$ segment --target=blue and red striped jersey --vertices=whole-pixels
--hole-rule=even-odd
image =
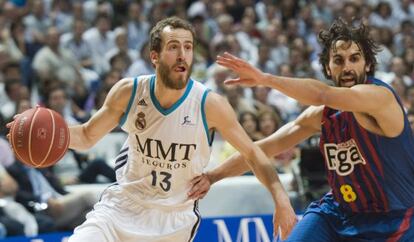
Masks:
[[[414,206],[414,138],[407,117],[404,111],[404,128],[399,136],[390,138],[375,134],[365,129],[357,122],[353,113],[325,107],[322,119],[322,131],[320,143],[320,149],[325,158],[328,177],[328,181],[332,189],[335,199],[345,210],[355,212],[385,212],[393,210],[404,210]],[[379,85],[388,88],[392,91],[400,106],[404,110],[400,100],[391,87],[378,79],[368,78],[367,84]]]

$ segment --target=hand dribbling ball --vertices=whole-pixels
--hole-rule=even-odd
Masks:
[[[53,165],[62,158],[68,149],[69,143],[69,130],[67,124],[60,114],[52,110],[41,107],[37,107],[28,110],[18,115],[10,129],[10,141],[16,156],[20,161],[29,166],[39,168],[47,167]]]

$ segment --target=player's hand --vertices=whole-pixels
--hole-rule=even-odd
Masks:
[[[216,59],[217,64],[221,65],[228,68],[237,74],[240,78],[226,80],[224,83],[229,85],[233,85],[235,84],[250,87],[260,85],[262,84],[265,74],[260,70],[248,63],[248,62],[226,52],[221,56],[217,56],[217,61]]]
[[[6,128],[9,129],[9,131],[7,135],[8,136],[6,136],[10,143],[10,130],[19,114],[17,114],[13,116],[13,120],[10,122],[6,124]]]
[[[280,238],[283,240],[287,239],[291,232],[297,222],[297,217],[289,201],[287,202],[278,203],[273,217],[274,229],[274,234],[275,238],[280,232]]]
[[[196,200],[204,198],[204,197],[207,193],[209,190],[211,185],[211,181],[208,176],[208,175],[203,173],[203,174],[192,179],[191,183],[190,181],[190,186],[191,186],[190,190],[188,193],[188,198],[191,199]]]

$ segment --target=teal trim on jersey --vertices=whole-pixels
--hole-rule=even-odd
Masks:
[[[124,124],[127,118],[133,102],[135,98],[137,88],[137,84],[138,82],[137,77],[135,77],[133,85],[133,88],[130,99],[129,100],[127,108],[125,113],[120,121],[120,126],[122,127]]]
[[[206,118],[205,109],[205,103],[207,95],[207,94],[212,90],[208,89],[204,91],[201,102],[201,109],[202,119],[204,127],[206,134],[206,136],[208,140],[208,143],[211,147],[212,143],[212,137],[210,137],[208,126]]]
[[[191,79],[189,79],[185,92],[181,98],[169,108],[168,109],[164,109],[160,104],[157,99],[155,95],[155,80],[156,76],[155,75],[151,77],[150,82],[150,93],[151,99],[154,105],[158,111],[164,115],[168,115],[169,114],[179,107],[184,101],[188,95],[193,85],[193,80]]]

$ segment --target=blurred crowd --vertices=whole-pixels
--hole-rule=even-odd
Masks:
[[[175,15],[188,20],[193,24],[197,35],[192,78],[203,83],[213,90],[227,97],[239,117],[239,121],[253,140],[258,140],[269,135],[299,114],[305,107],[296,101],[274,90],[264,87],[246,88],[222,85],[224,80],[232,77],[232,73],[215,63],[215,57],[226,51],[246,59],[259,68],[269,73],[285,76],[310,77],[329,83],[323,76],[318,58],[321,49],[317,42],[319,30],[329,27],[333,19],[340,16],[349,22],[363,22],[370,26],[371,36],[381,45],[381,52],[377,55],[378,66],[376,77],[392,85],[400,96],[414,129],[414,2],[407,0],[176,0],[83,0],[0,0],[0,135],[6,135],[5,124],[15,115],[38,104],[59,112],[70,125],[85,122],[101,106],[110,88],[122,78],[154,73],[149,57],[149,31],[156,22],[165,17]],[[67,184],[97,182],[97,175],[103,175],[106,182],[114,181],[115,177],[108,161],[87,158],[80,154],[74,153],[79,171],[70,181],[62,181],[52,168],[40,170],[26,167],[15,159],[5,139],[0,139],[0,235],[33,235],[38,233],[70,229],[80,223],[84,214],[95,201],[88,193],[67,193],[63,187]],[[282,172],[306,145],[315,146],[318,142],[308,142],[302,147],[298,147],[274,158],[278,170]],[[233,150],[224,144],[221,151],[223,159]]]

